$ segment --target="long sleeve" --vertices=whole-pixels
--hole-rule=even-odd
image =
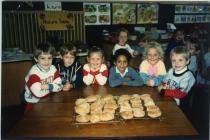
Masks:
[[[85,64],[83,67],[83,82],[87,85],[91,85],[93,81],[94,77],[94,76],[90,74],[90,69],[88,65],[89,64]]]
[[[140,71],[140,75],[145,85],[147,81],[148,80],[150,79],[150,76],[145,73],[141,72]]]
[[[105,85],[107,81],[108,75],[108,69],[106,65],[104,64],[103,63],[100,69],[98,74],[96,75],[95,76],[96,80],[99,85]]]
[[[49,84],[52,84],[52,89],[49,91],[57,92],[61,90],[62,88],[62,81],[59,75],[59,73],[57,69],[56,72],[55,71],[53,82]]]
[[[160,75],[158,76],[153,78],[154,84],[154,86],[159,86],[163,80],[165,76],[166,75]]]
[[[26,84],[26,85],[34,97],[35,96],[37,98],[41,98],[46,96],[51,92],[48,90],[42,90],[41,87],[41,80],[39,76],[35,74],[31,74],[33,75],[30,75],[28,80]]]
[[[140,76],[133,68],[129,67],[128,70],[129,68],[129,72],[131,76],[131,80],[128,81],[128,85],[131,86],[142,86],[144,83],[141,77]]]
[[[125,83],[125,79],[121,77],[119,73],[116,73],[115,68],[116,67],[112,67],[110,70],[109,79],[109,84],[111,87],[115,87],[121,85],[124,81]]]
[[[183,92],[179,89],[166,89],[165,92],[165,96],[167,96],[177,98],[182,98],[188,95],[186,94],[188,93]]]

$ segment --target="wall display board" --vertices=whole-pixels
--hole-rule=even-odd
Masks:
[[[85,13],[84,17],[85,25],[108,25],[111,23],[110,19],[111,21],[110,14],[110,4],[108,3],[83,3],[83,8]]]
[[[113,3],[112,6],[112,24],[136,24],[136,4],[132,4],[118,3]]]
[[[41,29],[48,30],[73,30],[75,27],[75,22],[73,18],[73,13],[62,12],[61,10],[61,12],[57,11],[55,11],[57,12],[53,11],[46,12],[48,11],[44,12],[37,13],[39,26]]]
[[[207,6],[203,5],[176,5],[175,8],[174,24],[175,23],[209,23],[210,21],[210,5],[205,5]]]
[[[147,24],[158,23],[158,17],[159,5],[157,4],[138,4],[137,7],[137,16],[138,14],[137,20],[137,24]]]

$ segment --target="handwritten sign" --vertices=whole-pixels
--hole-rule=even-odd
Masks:
[[[61,2],[45,2],[45,10],[48,11],[61,11],[62,9]]]
[[[74,29],[75,25],[74,19],[73,17],[73,13],[67,12],[54,12],[50,11],[52,12],[42,12],[38,13],[38,22],[41,29],[48,30],[70,30]]]

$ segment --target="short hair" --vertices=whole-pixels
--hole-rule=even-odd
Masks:
[[[42,42],[44,43],[39,43],[35,49],[34,52],[34,56],[37,60],[38,58],[42,53],[47,54],[51,54],[53,56],[55,53],[55,48],[49,43],[48,43]]]
[[[128,62],[130,62],[131,57],[132,57],[130,53],[125,49],[118,49],[115,53],[114,57],[114,61],[115,63],[120,55],[121,55],[125,56]]]
[[[194,44],[195,49],[197,50],[195,51],[201,50],[201,46],[199,44],[198,40],[194,38],[190,38],[189,41],[189,43]]]
[[[174,48],[173,48],[171,52],[170,53],[170,58],[175,54],[182,54],[187,61],[189,61],[190,57],[190,52],[185,48],[181,46],[179,46]]]
[[[157,50],[160,56],[160,58],[163,62],[164,58],[164,53],[162,48],[160,44],[155,41],[152,41],[150,42],[145,45],[145,51],[143,53],[143,59],[146,59],[149,51],[152,47],[153,48]]]
[[[120,33],[123,32],[127,33],[128,36],[128,32],[129,33],[127,29],[123,28],[122,28],[118,30],[117,35],[119,38]]]
[[[94,53],[101,53],[102,57],[104,57],[104,51],[99,47],[93,46],[92,48],[91,46],[91,50],[90,48],[88,52],[88,56],[89,58],[91,54]]]
[[[63,56],[69,53],[74,56],[76,56],[76,46],[72,43],[66,43],[68,44],[63,44],[60,49],[60,53],[62,57]]]

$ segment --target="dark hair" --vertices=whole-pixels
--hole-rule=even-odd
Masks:
[[[189,41],[192,45],[193,43],[195,48],[197,50],[195,51],[201,50],[201,46],[199,44],[198,40],[195,38],[190,38]]]
[[[115,53],[114,58],[114,62],[116,62],[119,56],[122,55],[126,57],[128,62],[129,62],[131,58],[131,54],[125,49],[118,49]]]
[[[124,28],[122,28],[118,30],[117,34],[118,38],[121,32],[126,32],[128,37],[128,30]]]
[[[69,53],[74,56],[76,56],[76,46],[72,43],[66,43],[68,44],[63,44],[60,49],[60,52],[61,56],[65,55]]]
[[[101,48],[94,46],[89,50],[88,55],[89,58],[91,54],[94,53],[101,53],[102,57],[104,57],[104,52]]]
[[[37,44],[39,45],[35,48],[34,55],[34,56],[37,60],[40,54],[41,55],[43,53],[51,54],[53,56],[55,53],[55,49],[51,44],[47,43],[44,42],[44,43]]]

